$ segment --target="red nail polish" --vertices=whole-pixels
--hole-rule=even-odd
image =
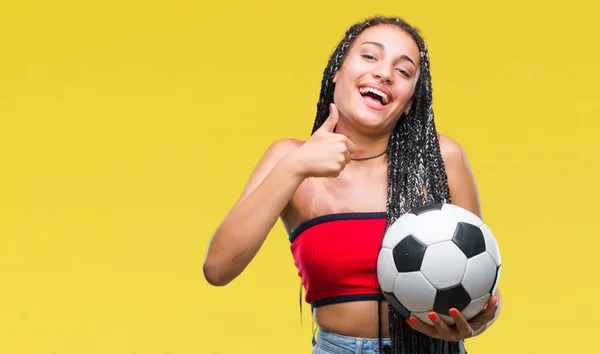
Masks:
[[[410,320],[413,324],[417,324],[417,321],[415,317],[413,315],[412,317],[411,315]]]
[[[457,310],[453,308],[454,309],[450,309],[449,312],[451,316],[456,316],[458,315],[458,311]]]
[[[430,313],[428,316],[430,319],[431,320],[433,321],[437,319],[437,317],[435,313]]]

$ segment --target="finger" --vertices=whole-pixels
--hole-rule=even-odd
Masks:
[[[477,317],[482,317],[487,319],[490,320],[494,317],[497,310],[497,305],[498,299],[496,296],[492,296],[488,302],[488,303],[484,309]]]
[[[330,111],[330,115],[329,116],[319,129],[319,130],[323,130],[329,132],[333,132],[335,127],[336,126],[338,121],[339,115],[337,108],[332,102],[329,107]]]
[[[484,310],[468,321],[470,326],[474,331],[478,331],[481,327],[487,324],[495,318],[497,307],[497,298],[492,297],[489,301]]]
[[[473,330],[468,322],[464,317],[457,309],[453,308],[449,311],[451,317],[452,317],[459,332],[459,336],[462,338],[467,338],[472,336],[472,334]]]
[[[346,145],[349,152],[352,153],[356,152],[358,150],[354,143],[349,139],[346,139]]]
[[[410,316],[406,321],[409,326],[414,329],[431,337],[439,338],[440,336],[437,330],[434,326],[431,326],[421,321],[417,318],[414,316]]]
[[[488,304],[493,306],[495,308],[499,307],[498,306],[498,302],[499,300],[497,295],[495,295],[491,297]]]
[[[428,315],[429,318],[437,330],[441,337],[448,339],[452,339],[455,335],[454,331],[456,331],[456,329],[452,329],[443,321],[439,315],[434,312],[430,312]]]
[[[351,158],[351,153],[348,151],[346,151],[345,154],[345,163],[348,164],[351,162],[352,156]]]

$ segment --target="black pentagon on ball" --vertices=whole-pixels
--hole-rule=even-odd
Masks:
[[[393,254],[394,263],[398,272],[412,272],[420,270],[424,255],[427,247],[411,234],[400,241],[394,248],[392,252]]]
[[[434,204],[429,204],[421,206],[416,207],[410,210],[409,213],[417,215],[423,214],[427,212],[437,210],[441,210],[443,206],[443,203],[432,203]]]
[[[472,300],[466,290],[459,283],[459,285],[449,288],[442,290],[438,290],[434,302],[434,311],[440,314],[449,315],[449,311],[451,308],[455,308],[459,311],[463,311],[470,303]]]
[[[465,222],[459,222],[453,237],[453,241],[463,252],[469,259],[486,251],[485,239],[483,233],[479,227]]]
[[[404,317],[407,318],[410,316],[410,311],[403,306],[397,299],[393,293],[383,292],[383,294],[386,299],[394,308],[399,313]]]

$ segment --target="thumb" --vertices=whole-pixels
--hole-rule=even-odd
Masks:
[[[337,124],[339,116],[337,108],[332,102],[329,107],[330,111],[330,115],[329,116],[323,124],[320,129],[324,130],[328,132],[333,132],[334,129]]]

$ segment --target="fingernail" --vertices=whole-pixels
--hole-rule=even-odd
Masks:
[[[413,315],[412,317],[411,315],[410,320],[413,324],[417,324],[417,321],[415,317]]]
[[[406,323],[410,325],[411,321],[408,319],[406,319]]]
[[[453,308],[449,310],[450,315],[454,317],[455,316],[457,316],[458,312],[456,309]]]
[[[332,104],[330,104],[329,107],[329,111],[331,114],[332,110]]]
[[[437,319],[437,317],[435,313],[430,313],[428,316],[430,319],[431,320],[433,321]]]

